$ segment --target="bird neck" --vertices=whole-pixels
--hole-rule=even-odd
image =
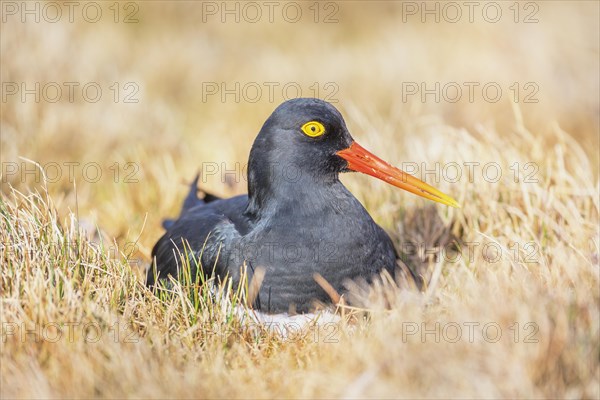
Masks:
[[[314,173],[309,169],[296,169],[291,166],[280,166],[274,165],[266,174],[264,169],[259,173],[250,170],[248,180],[248,191],[249,201],[245,214],[251,218],[257,219],[282,213],[290,215],[306,216],[316,211],[315,205],[327,204],[335,198],[337,193],[345,190],[338,178],[338,173],[325,174],[321,173]]]

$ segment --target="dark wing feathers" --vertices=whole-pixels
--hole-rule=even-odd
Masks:
[[[178,278],[180,268],[182,264],[182,255],[188,257],[192,276],[196,274],[196,261],[203,264],[208,260],[215,260],[219,250],[214,244],[215,240],[219,240],[217,231],[221,230],[221,225],[230,225],[224,216],[212,210],[199,208],[175,221],[153,248],[152,256],[156,263],[156,271],[149,269],[147,277],[147,285],[155,284],[155,271],[159,279],[171,275]],[[190,223],[189,217],[194,217],[194,223]],[[209,276],[211,271],[203,271]],[[212,270],[212,265],[208,266]]]
[[[210,276],[214,268],[216,274],[223,276],[231,271],[226,271],[227,261],[230,256],[225,250],[236,249],[235,244],[248,229],[247,223],[242,216],[247,203],[247,195],[239,196],[225,200],[219,200],[214,196],[210,195],[212,200],[208,202],[198,199],[195,192],[196,179],[192,185],[194,191],[195,203],[191,191],[184,202],[181,215],[166,227],[167,232],[161,237],[152,250],[152,256],[153,262],[147,274],[147,286],[155,285],[157,276],[160,280],[170,275],[177,277],[182,260],[182,255],[191,255],[202,264],[204,276]],[[196,273],[196,263],[190,260],[191,273],[194,277]]]

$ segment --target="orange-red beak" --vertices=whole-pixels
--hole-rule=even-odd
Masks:
[[[457,201],[422,181],[392,166],[378,157],[374,155],[354,141],[349,147],[336,153],[339,156],[348,162],[348,168],[354,171],[361,172],[372,176],[382,180],[392,185],[431,200],[450,206],[459,208],[460,206]]]

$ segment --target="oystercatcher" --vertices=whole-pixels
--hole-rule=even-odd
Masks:
[[[192,184],[179,218],[164,223],[167,232],[158,240],[152,251],[153,263],[147,274],[147,285],[154,286],[157,281],[170,275],[178,278],[186,256],[190,258],[191,277],[200,274],[233,279],[234,284],[239,283],[242,269],[246,267],[250,280],[259,267],[263,273],[255,307],[273,313],[294,310],[301,313],[310,311],[315,301],[330,302],[328,288],[343,294],[345,280],[360,278],[368,280],[384,270],[395,274],[398,255],[388,234],[375,223],[367,211],[339,180],[339,173],[354,171],[362,172],[423,197],[454,207],[459,206],[455,200],[423,182],[390,165],[366,150],[353,140],[339,111],[327,102],[312,98],[299,98],[283,102],[265,122],[251,148],[248,165],[248,193],[224,200],[208,194],[201,200],[197,195],[197,178]]]

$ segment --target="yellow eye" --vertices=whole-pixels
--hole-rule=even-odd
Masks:
[[[317,137],[323,135],[325,132],[325,127],[320,122],[316,121],[311,121],[306,123],[301,127],[301,128],[304,134],[311,137]]]

